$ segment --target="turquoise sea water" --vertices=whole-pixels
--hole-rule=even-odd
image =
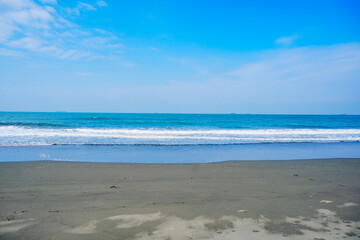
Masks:
[[[106,113],[40,113],[0,112],[0,161],[37,160],[74,160],[136,162],[200,162],[247,159],[251,160],[272,159],[320,158],[325,157],[360,157],[360,115],[278,115],[202,114],[128,114]],[[100,156],[106,156],[102,160]]]
[[[0,117],[0,146],[18,146],[64,144],[145,144],[174,145],[223,144],[265,143],[284,142],[356,142],[360,141],[360,116],[340,115],[248,115],[226,114],[128,114],[102,113],[15,113],[1,112]]]

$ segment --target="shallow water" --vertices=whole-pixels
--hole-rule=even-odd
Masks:
[[[198,163],[217,162],[233,160],[281,160],[304,159],[333,158],[360,158],[360,143],[273,143],[271,144],[258,144],[224,145],[162,145],[66,145],[44,146],[4,146],[0,147],[0,162],[9,161],[24,161],[47,160],[70,161],[101,162],[155,163]]]

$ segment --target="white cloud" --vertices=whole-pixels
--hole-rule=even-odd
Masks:
[[[85,77],[93,75],[93,73],[89,72],[77,72],[73,73],[74,76],[79,77]]]
[[[84,12],[89,11],[96,11],[97,9],[93,5],[82,2],[78,2],[77,6],[74,8],[68,8],[67,11],[71,14],[79,16],[82,11]]]
[[[8,7],[11,8],[18,9],[31,6],[34,5],[30,0],[0,0],[0,6],[4,7]]]
[[[46,4],[57,4],[57,0],[40,0],[41,3]]]
[[[89,30],[84,30],[78,25],[66,19],[72,16],[65,13],[78,15],[82,12],[98,10],[94,6],[83,2],[78,2],[75,8],[71,9],[65,9],[57,5],[49,6],[36,3],[32,0],[0,0],[0,48],[9,50],[8,52],[2,51],[2,55],[9,54],[13,51],[21,50],[39,53],[43,53],[65,59],[79,59],[83,58],[92,59],[106,59],[106,55],[119,54],[120,52],[109,51],[112,49],[119,49],[124,47],[114,35],[110,32],[99,29]],[[46,4],[56,4],[57,2],[53,0],[42,0],[41,3]]]
[[[84,39],[82,43],[86,46],[90,48],[98,49],[105,48],[109,48],[114,49],[118,48],[119,49],[124,47],[124,45],[119,43],[113,43],[117,41],[117,38],[113,36],[109,36],[111,37],[93,37]]]
[[[24,55],[20,52],[7,49],[0,48],[0,55],[3,56],[22,56]]]
[[[159,51],[159,49],[154,47],[147,47],[151,50],[157,52]]]
[[[111,49],[121,49],[125,47],[123,44],[119,43],[117,44],[108,44],[104,46],[108,48]]]
[[[65,51],[59,54],[60,57],[63,58],[67,58],[75,60],[85,57],[87,57],[91,55],[92,54],[86,51],[76,50],[68,50],[66,51]]]
[[[147,102],[148,111],[171,111],[175,105],[178,112],[215,112],[221,110],[222,112],[261,113],[337,113],[350,113],[355,110],[351,107],[360,101],[360,97],[358,93],[360,70],[360,43],[350,43],[328,46],[287,49],[280,49],[255,53],[247,58],[252,59],[232,70],[222,72],[216,71],[205,79],[181,77],[177,80],[160,84],[145,84],[122,86],[107,89],[106,96],[113,101],[126,101],[132,106]],[[213,60],[208,58],[202,59],[204,66]],[[187,60],[190,66],[199,61]],[[152,109],[151,105],[155,106],[160,105],[161,109]]]
[[[97,1],[96,4],[100,7],[106,7],[107,5],[108,4],[104,1]]]
[[[299,81],[308,80],[318,81],[325,80],[329,78],[333,78],[342,74],[356,69],[360,69],[360,44],[356,43],[351,43],[349,44],[340,44],[324,47],[306,47],[290,49],[270,51],[263,53],[262,57],[255,62],[244,64],[237,69],[228,73],[229,76],[237,77],[243,81],[271,81],[272,83],[279,82]]]
[[[96,9],[95,7],[89,4],[81,2],[78,3],[78,8],[80,8],[90,11],[95,11]]]
[[[29,28],[42,29],[48,29],[51,21],[53,21],[53,18],[49,11],[49,10],[30,1],[21,0],[10,1],[0,0],[0,6],[3,6],[2,11],[0,11],[0,43],[6,43],[15,34],[19,33],[21,34]]]
[[[18,30],[18,28],[14,25],[5,20],[6,19],[2,16],[0,16],[0,43],[4,42],[11,36],[14,31]]]
[[[129,61],[123,60],[122,60],[118,62],[120,66],[127,67],[128,68],[133,67],[136,65],[134,63]]]
[[[43,8],[39,8],[35,7],[37,8],[31,8],[23,10],[9,11],[4,14],[5,18],[7,18],[9,22],[10,21],[23,25],[29,25],[47,27],[49,21],[53,20],[52,16],[51,15],[47,9]]]
[[[9,44],[10,45],[16,47],[25,49],[33,51],[39,50],[42,45],[41,41],[39,39],[32,37],[25,37],[23,38],[11,41]]]
[[[275,42],[277,44],[287,46],[292,45],[297,38],[298,40],[298,36],[294,35],[290,36],[286,36],[278,38]]]

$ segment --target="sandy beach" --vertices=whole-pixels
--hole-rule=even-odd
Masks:
[[[0,0],[0,240],[344,240],[360,240],[360,0],[302,1],[209,1],[43,0]]]
[[[327,160],[265,161],[238,161],[208,164],[185,164],[181,165],[59,162],[52,161],[0,163],[0,239],[201,239],[358,239],[360,235],[360,159],[331,159]]]

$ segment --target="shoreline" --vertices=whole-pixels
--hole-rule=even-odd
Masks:
[[[5,161],[23,161],[46,160],[74,161],[83,162],[117,162],[140,163],[202,163],[219,162],[235,160],[250,160],[248,161],[270,160],[320,159],[335,158],[360,158],[360,143],[295,143],[287,144],[281,143],[277,144],[272,144],[227,145],[202,145],[180,146],[172,146],[126,145],[109,146],[83,145],[27,146],[5,147],[0,147],[0,162]]]
[[[351,160],[360,161],[360,158],[355,157],[351,158],[343,157],[336,157],[334,158],[314,158],[298,159],[276,160],[278,159],[262,160],[226,160],[222,161],[210,162],[196,163],[198,162],[191,163],[187,162],[183,163],[158,163],[150,162],[146,163],[136,162],[110,162],[106,161],[102,162],[87,161],[65,160],[41,160],[19,161],[0,161],[0,166],[3,162],[4,164],[15,163],[47,163],[45,162],[54,163],[68,163],[91,164],[116,164],[127,165],[181,165],[199,165],[214,164],[239,163],[243,162],[246,163],[259,162],[257,163],[266,162],[288,162],[311,161],[336,161]]]
[[[7,239],[94,239],[190,239],[274,239],[356,239],[360,234],[360,159],[322,159],[318,160],[231,161],[195,164],[146,164],[48,161],[24,162],[0,162],[0,239]]]

